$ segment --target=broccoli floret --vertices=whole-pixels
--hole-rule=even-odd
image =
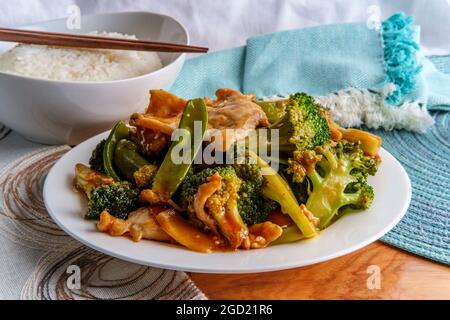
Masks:
[[[253,225],[261,223],[267,220],[268,215],[273,211],[277,209],[278,205],[275,201],[265,198],[262,193],[262,189],[265,182],[262,172],[258,165],[250,163],[246,163],[244,164],[238,164],[234,165],[237,176],[242,180],[241,187],[239,191],[239,196],[238,205],[239,211],[244,221],[249,225]]]
[[[188,207],[193,204],[195,196],[197,193],[200,185],[207,183],[209,178],[217,173],[221,176],[223,180],[228,180],[233,181],[237,178],[235,170],[231,167],[228,166],[226,167],[207,168],[199,171],[197,171],[192,168],[189,172],[181,187],[181,200],[183,201],[184,205]]]
[[[290,183],[291,188],[299,203],[300,204],[306,204],[308,200],[309,196],[309,184],[307,180],[302,181],[304,182],[298,183]]]
[[[225,166],[206,169],[198,173],[193,173],[185,179],[181,187],[181,197],[184,204],[187,208],[192,220],[199,220],[204,226],[217,234],[223,235],[228,241],[231,248],[238,248],[247,236],[248,232],[247,228],[239,213],[237,202],[239,197],[238,193],[241,186],[241,179],[238,178],[234,169],[232,166]],[[214,191],[214,186],[208,187],[204,191],[203,195],[208,194],[207,199],[197,200],[197,195],[203,187],[209,183],[216,183],[220,180],[220,187]],[[198,201],[205,201],[199,205]]]
[[[309,183],[307,179],[305,179],[301,182],[295,182],[292,174],[288,172],[288,168],[286,167],[282,167],[281,172],[283,175],[285,179],[289,184],[299,204],[304,204],[308,201],[310,189],[309,191]]]
[[[86,217],[90,219],[98,219],[103,211],[109,212],[114,217],[126,220],[129,214],[139,207],[139,193],[127,181],[98,187],[93,190],[88,205],[88,209]]]
[[[104,166],[103,153],[105,147],[106,141],[107,140],[102,140],[96,147],[92,154],[90,159],[89,162],[91,169],[101,173],[106,174],[106,171]]]
[[[270,123],[274,123],[276,122],[285,115],[286,109],[286,102],[285,100],[282,100],[278,101],[269,102],[263,101],[255,101],[255,103],[259,105],[266,115]]]
[[[271,126],[267,135],[270,136],[271,141],[269,141],[267,146],[268,150],[272,150],[277,149],[276,144],[278,145],[279,157],[278,162],[289,166],[288,172],[292,174],[295,182],[301,183],[306,176],[306,172],[311,168],[313,169],[316,163],[321,158],[314,151],[315,148],[330,142],[331,138],[331,134],[328,122],[326,117],[319,106],[315,102],[314,98],[304,93],[298,93],[291,96],[286,105],[286,112],[280,119]],[[272,130],[278,130],[278,141],[273,140],[276,136]],[[259,131],[261,136],[263,131]]]
[[[193,204],[196,193],[197,194],[199,186],[207,182],[207,179],[218,173],[226,183],[232,182],[235,186],[239,185],[237,192],[237,205],[238,211],[244,222],[248,225],[252,225],[260,223],[266,220],[270,212],[274,211],[278,206],[276,202],[266,198],[262,195],[262,190],[265,180],[259,167],[256,164],[247,163],[243,164],[236,164],[232,166],[219,167],[206,169],[198,173],[191,172],[188,177],[184,182],[182,188],[181,198],[185,206],[189,207],[191,212],[193,211]]]
[[[320,228],[325,228],[336,219],[342,209],[348,208],[357,209],[366,209],[370,207],[374,197],[373,189],[367,182],[368,175],[374,175],[378,169],[378,163],[370,157],[365,156],[360,143],[351,143],[343,140],[334,147],[329,145],[317,148],[316,152],[322,156],[322,160],[318,162],[315,169],[307,174],[308,179],[311,191],[306,206],[316,217],[320,219]]]
[[[264,178],[261,169],[257,166],[258,165],[251,160],[253,159],[245,158],[242,164],[237,163],[233,165],[233,167],[237,176],[242,180],[246,181],[250,181],[256,184],[257,185],[262,185],[264,181]]]
[[[271,129],[279,129],[279,150],[290,158],[295,151],[302,151],[312,150],[316,147],[320,146],[330,141],[331,135],[327,120],[321,111],[320,107],[316,104],[314,98],[304,93],[298,93],[291,96],[286,106],[286,113],[282,118],[271,126]]]
[[[145,165],[133,174],[135,183],[136,183],[137,188],[142,189],[146,188],[151,186],[157,173],[158,169],[158,167],[154,165]]]
[[[362,181],[357,183],[351,184],[346,188],[345,193],[347,195],[352,195],[359,194],[358,201],[348,205],[349,208],[357,210],[363,210],[368,209],[371,205],[373,201],[374,197],[374,192],[373,187],[370,186],[366,181]]]

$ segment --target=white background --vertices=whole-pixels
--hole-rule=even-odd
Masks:
[[[450,0],[337,0],[331,1],[309,0],[12,0],[0,0],[0,26],[17,26],[33,22],[58,18],[66,17],[68,5],[75,4],[80,6],[83,14],[118,11],[123,10],[144,10],[167,14],[179,19],[190,31],[193,43],[210,47],[212,51],[243,45],[249,36],[287,29],[311,26],[326,23],[361,21],[366,21],[371,16],[367,9],[374,4],[381,9],[381,15],[383,19],[400,10],[416,16],[416,22],[422,26],[422,42],[426,54],[450,54]]]

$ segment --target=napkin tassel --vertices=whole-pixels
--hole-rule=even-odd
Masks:
[[[429,114],[425,104],[419,101],[407,101],[406,96],[416,88],[417,75],[423,70],[418,58],[419,44],[414,40],[415,32],[413,25],[413,17],[408,17],[403,13],[397,13],[382,23],[382,27],[380,32],[383,49],[386,77],[379,90],[348,88],[326,96],[316,98],[318,102],[331,112],[337,122],[346,127],[358,127],[364,124],[368,127],[374,129],[382,128],[387,130],[402,129],[423,133],[435,124],[433,117]]]
[[[410,102],[406,102],[394,108],[386,103],[386,93],[381,93],[365,89],[348,88],[329,95],[320,97],[316,97],[316,101],[328,110],[329,110],[336,122],[345,127],[359,127],[364,124],[369,128],[374,129],[382,128],[386,130],[401,129],[423,133],[436,123],[424,105],[417,101]]]
[[[413,27],[413,17],[408,17],[403,13],[397,13],[382,23],[381,33],[384,56],[384,64],[386,72],[386,77],[384,85],[391,84],[396,88],[385,98],[387,102],[392,105],[397,105],[403,101],[406,96],[416,88],[416,81],[417,75],[422,71],[422,66],[418,60],[417,54],[420,48],[419,44],[414,39],[416,31]]]

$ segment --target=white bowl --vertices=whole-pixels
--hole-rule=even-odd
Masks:
[[[74,82],[45,80],[2,73],[0,71],[0,121],[26,138],[33,141],[46,144],[64,144],[75,145],[101,132],[110,129],[115,122],[126,119],[134,112],[143,111],[148,104],[150,89],[169,89],[175,81],[184,64],[186,54],[159,54],[165,68],[139,77],[124,80],[100,82]],[[171,17],[147,12],[127,12],[86,16],[82,17],[80,30],[69,32],[84,33],[92,31],[116,32],[136,35],[139,39],[184,44],[189,44],[189,36],[184,26]],[[62,19],[23,27],[27,29],[60,32],[67,32],[66,19]],[[0,54],[12,48],[15,44],[0,42]]]

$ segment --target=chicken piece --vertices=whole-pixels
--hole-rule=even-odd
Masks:
[[[90,198],[92,190],[100,186],[105,185],[109,185],[114,183],[114,179],[110,177],[93,170],[86,166],[82,164],[77,164],[75,171],[75,185],[79,190],[84,192],[88,198]]]
[[[196,217],[210,230],[219,236],[223,236],[228,242],[231,249],[236,249],[240,247],[243,241],[247,240],[248,234],[248,230],[239,213],[237,203],[239,189],[241,181],[236,177],[221,177],[219,173],[208,178],[208,182],[200,186],[194,200],[194,209]]]
[[[208,111],[209,117],[209,131],[207,136],[214,145],[215,150],[220,151],[227,151],[236,141],[240,141],[248,136],[258,127],[269,127],[270,124],[266,115],[259,105],[253,103],[254,95],[244,95],[238,91],[230,89],[220,89],[215,93],[218,99],[214,101],[207,100],[209,107]]]
[[[150,103],[145,115],[135,114],[131,117],[130,123],[133,127],[130,133],[130,137],[135,143],[139,145],[143,154],[150,155],[157,155],[167,147],[171,142],[171,134],[178,128],[184,108],[186,107],[187,101],[176,96],[168,92],[161,90],[151,91],[151,98]]]
[[[200,220],[205,226],[217,234],[217,222],[205,211],[205,206],[209,198],[219,190],[222,188],[222,179],[220,175],[216,173],[214,176],[209,178],[207,183],[200,186],[198,192],[195,197],[194,203],[194,207],[196,218]]]
[[[145,155],[152,156],[160,154],[163,150],[169,146],[171,142],[171,136],[158,131],[152,129],[148,129],[137,125],[131,122],[130,124],[135,126],[130,129],[130,139],[139,146],[141,153]]]
[[[187,104],[186,100],[182,99],[175,95],[163,90],[150,90],[151,98],[150,103],[146,113],[153,116],[161,118],[171,118],[176,116],[182,113]]]
[[[165,203],[164,202],[164,200],[161,196],[150,189],[144,189],[140,194],[140,202],[143,203],[147,203],[151,205],[156,205]]]
[[[130,129],[130,139],[138,145],[142,154],[151,156],[153,155],[157,155],[161,152],[168,146],[171,141],[170,136],[160,132],[151,129],[147,129],[143,127],[134,125],[136,126]],[[133,125],[132,123],[129,124]]]
[[[161,133],[166,135],[171,136],[178,127],[181,120],[181,114],[171,117],[167,117],[165,118],[147,114],[148,115],[134,114],[131,118],[130,124],[137,127],[149,129],[154,131],[158,133]]]
[[[248,241],[245,241],[242,246],[245,249],[259,249],[267,247],[271,243],[277,240],[283,234],[283,229],[278,225],[271,222],[265,222],[260,224],[254,225],[249,228],[249,236]]]
[[[167,199],[159,194],[150,189],[146,189],[142,190],[139,197],[141,203],[147,203],[151,205],[162,206],[167,207],[171,207],[177,211],[180,212],[185,212],[187,209],[179,205],[171,199]]]
[[[139,242],[143,239],[167,242],[173,241],[172,239],[159,225],[155,219],[150,208],[142,208],[130,214],[128,219],[126,220],[119,219],[112,216],[106,211],[101,214],[99,223],[97,225],[97,229],[101,232],[107,233],[112,236],[118,237],[128,234],[135,242]]]
[[[161,118],[150,115],[133,114],[129,124],[135,127],[130,130],[130,139],[138,145],[142,153],[146,155],[157,155],[165,149],[171,142],[171,135],[179,125],[181,117],[181,113],[177,116],[169,118]]]

